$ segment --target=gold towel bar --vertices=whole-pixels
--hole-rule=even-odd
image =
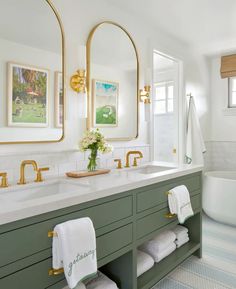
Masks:
[[[166,194],[167,196],[172,194],[172,193],[168,191],[167,193],[166,191]]]
[[[166,215],[165,213],[165,218],[170,219],[174,218],[178,215],[174,214],[168,213]]]
[[[48,275],[51,276],[56,276],[64,273],[64,269],[62,268],[58,269],[49,269],[48,271]]]
[[[56,232],[52,231],[49,231],[48,234],[48,238],[58,237],[56,236],[58,236]]]

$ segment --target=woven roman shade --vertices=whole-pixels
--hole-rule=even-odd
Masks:
[[[221,57],[221,78],[225,78],[234,77],[236,76],[236,54],[232,55],[224,56]]]

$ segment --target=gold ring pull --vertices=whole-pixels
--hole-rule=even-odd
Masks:
[[[49,269],[48,271],[48,275],[51,276],[57,276],[64,273],[64,269],[62,268],[58,269]]]
[[[49,231],[48,234],[48,238],[58,237],[56,236],[58,236],[56,232],[52,231]]]
[[[165,213],[165,218],[170,219],[177,217],[176,216],[176,214],[167,213],[166,215]]]

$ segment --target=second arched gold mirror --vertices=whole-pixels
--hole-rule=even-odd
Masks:
[[[118,24],[108,21],[99,24],[93,28],[89,35],[87,43],[87,78],[88,100],[88,129],[99,128],[104,135],[109,140],[129,140],[137,138],[138,134],[138,102],[139,80],[139,63],[137,50],[134,41],[126,30]]]

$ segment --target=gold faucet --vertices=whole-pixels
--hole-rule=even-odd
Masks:
[[[19,185],[23,185],[26,184],[25,175],[25,166],[28,165],[32,165],[34,169],[35,172],[38,172],[38,166],[36,162],[37,161],[31,160],[24,160],[26,161],[22,161],[20,168],[20,179],[18,183]]]
[[[7,188],[8,186],[7,173],[5,172],[1,173],[0,172],[0,176],[2,179],[0,184],[0,188]]]
[[[125,167],[127,168],[131,166],[130,165],[129,159],[130,155],[139,155],[139,158],[143,158],[143,155],[141,151],[129,151],[126,155],[126,163]],[[134,166],[137,166],[137,162],[135,159],[134,164]]]
[[[23,185],[26,184],[25,175],[25,166],[28,165],[32,165],[36,174],[36,180],[35,178],[34,182],[42,182],[43,180],[42,175],[42,171],[48,171],[49,169],[48,167],[40,168],[38,168],[36,161],[32,160],[24,160],[26,161],[22,161],[20,169],[20,179],[18,183],[19,185]]]

